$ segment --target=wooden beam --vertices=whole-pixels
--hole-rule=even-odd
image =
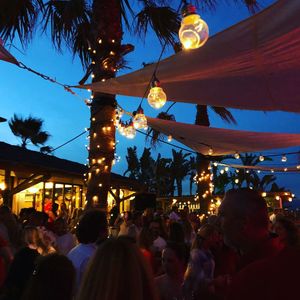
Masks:
[[[41,182],[47,181],[47,180],[51,178],[51,175],[49,174],[44,175],[40,174],[34,174],[12,189],[11,193],[12,195],[18,193],[23,190],[27,189]]]

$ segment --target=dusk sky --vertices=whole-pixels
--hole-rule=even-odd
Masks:
[[[44,129],[50,133],[51,137],[48,144],[55,148],[82,132],[85,127],[89,127],[89,109],[82,100],[88,96],[86,91],[75,90],[82,98],[76,97],[68,93],[61,87],[8,63],[0,61],[0,93],[1,105],[0,116],[10,119],[14,113],[26,117],[30,115],[44,119]],[[71,85],[76,85],[83,76],[84,72],[79,60],[66,50],[62,53],[58,53],[53,47],[49,36],[42,36],[37,32],[33,40],[24,50],[17,40],[13,42],[14,47],[5,46],[17,59],[29,67],[53,78],[60,82]],[[211,118],[211,126],[214,127],[256,131],[264,132],[299,133],[300,115],[294,113],[272,112],[267,113],[254,111],[231,110],[237,121],[237,125],[228,125],[212,113]],[[154,62],[159,57],[161,46],[153,34],[149,34],[145,42],[125,32],[123,43],[135,44],[135,51],[125,57],[131,69],[124,69],[118,76],[132,71],[141,68],[143,62]],[[211,35],[223,30],[249,16],[247,9],[242,4],[219,5],[215,12],[200,12],[202,18],[207,22]],[[134,140],[129,140],[117,133],[117,139],[119,143],[117,147],[117,155],[121,156],[121,161],[115,165],[113,171],[117,173],[123,174],[127,167],[126,158],[126,148],[136,145],[140,155],[146,145],[144,135],[138,134]],[[87,153],[84,145],[88,143],[87,134],[54,152],[56,156],[82,163],[86,163]],[[195,105],[189,104],[177,103],[170,112],[175,115],[177,121],[189,123],[194,123],[195,115]],[[285,173],[277,176],[279,185],[289,188],[298,196],[300,196],[299,175]],[[12,134],[7,123],[0,123],[0,141],[16,145],[21,141]],[[122,107],[129,111],[135,111],[141,99],[119,96],[118,100]],[[165,157],[170,157],[172,146],[163,145],[152,151],[154,158],[160,153]],[[154,117],[160,112],[151,108],[145,99],[143,106],[146,115]],[[263,155],[296,151],[300,148],[292,148],[264,152]],[[299,164],[299,155],[288,156],[288,161],[285,166]],[[262,1],[264,8],[275,0],[265,0]],[[279,157],[275,157],[272,164],[282,164]],[[170,56],[173,49],[166,49],[164,57]],[[39,150],[33,146],[28,146],[33,150]]]

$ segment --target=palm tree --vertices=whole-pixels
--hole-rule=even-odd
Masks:
[[[128,167],[127,168],[123,175],[126,176],[127,173],[129,173],[129,178],[134,179],[138,179],[139,175],[140,169],[139,161],[137,155],[137,147],[135,146],[133,147],[128,147],[127,150],[127,154],[126,158]]]
[[[14,114],[14,115],[9,121],[9,126],[14,135],[21,138],[21,146],[22,148],[26,148],[29,142],[30,142],[36,146],[40,145],[44,145],[49,138],[50,136],[48,132],[44,131],[42,131],[43,121],[42,119],[32,117],[32,116],[23,119],[23,118]]]
[[[157,196],[165,196],[174,195],[174,183],[172,179],[171,178],[171,162],[172,160],[168,158],[162,158],[160,153],[158,156],[155,162],[155,180],[156,186],[154,191],[156,192]]]
[[[176,183],[177,190],[177,194],[178,196],[182,196],[182,182],[187,175],[189,174],[190,168],[190,162],[187,158],[191,155],[188,153],[183,154],[183,151],[181,150],[177,152],[176,150],[172,149],[172,159],[170,167],[171,167],[171,177],[173,184]]]
[[[31,40],[39,25],[45,34],[50,29],[52,41],[58,50],[62,50],[64,44],[72,51],[74,55],[78,55],[86,71],[85,75],[81,81],[82,84],[92,74],[94,82],[104,80],[115,77],[117,70],[124,66],[124,56],[135,48],[130,44],[122,44],[124,25],[130,30],[131,16],[135,16],[136,26],[135,32],[142,35],[147,33],[149,26],[154,30],[161,42],[175,45],[179,24],[179,15],[170,6],[173,1],[161,0],[145,0],[133,2],[128,0],[82,0],[54,1],[30,0],[22,1],[16,5],[14,1],[6,0],[1,2],[0,21],[0,36],[6,41],[12,41],[17,35],[23,45],[27,45]],[[94,205],[106,210],[107,204],[107,195],[110,185],[110,175],[112,163],[114,158],[115,140],[115,129],[114,125],[116,102],[116,96],[98,93],[93,93],[91,108],[89,167],[87,182],[87,197],[88,205]],[[241,0],[249,7],[253,7],[257,4],[257,0]],[[203,0],[201,4],[212,7],[216,0]],[[137,3],[143,6],[140,12],[134,12],[133,8]]]

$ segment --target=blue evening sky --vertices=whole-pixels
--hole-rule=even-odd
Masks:
[[[0,61],[0,93],[1,105],[0,116],[10,119],[14,113],[26,117],[30,115],[44,119],[44,129],[52,135],[49,144],[54,148],[82,132],[85,127],[89,127],[89,109],[82,100],[89,95],[86,91],[77,91],[83,99],[78,98],[68,93],[62,88],[35,75],[6,62]],[[26,49],[22,49],[18,41],[14,41],[14,46],[21,50],[23,54],[14,47],[8,48],[17,59],[33,69],[54,78],[58,81],[67,84],[76,85],[84,74],[80,61],[67,50],[59,54],[51,44],[50,37],[42,36],[37,32],[33,40]],[[239,125],[228,125],[212,113],[211,118],[211,126],[215,127],[256,131],[295,133],[299,133],[300,115],[291,113],[275,112],[263,113],[265,112],[231,110]],[[125,57],[132,70],[124,69],[119,75],[141,68],[143,62],[153,62],[159,57],[161,46],[154,35],[150,32],[145,43],[138,38],[125,33],[123,42],[135,44],[135,51]],[[247,9],[241,4],[223,5],[218,6],[216,12],[202,12],[201,16],[208,23],[211,35],[223,30],[249,16]],[[56,156],[82,163],[86,163],[87,153],[85,146],[88,142],[85,135],[54,152]],[[117,134],[117,139],[119,143],[117,147],[117,155],[121,156],[121,161],[114,166],[113,171],[122,174],[127,168],[126,157],[127,147],[137,145],[139,154],[143,151],[144,146],[148,146],[143,135],[139,134],[134,140],[129,140]],[[195,105],[178,103],[170,110],[176,117],[177,121],[189,123],[194,123],[195,113]],[[292,190],[296,195],[300,193],[300,189],[298,185],[299,175],[286,173],[278,175],[278,183]],[[19,140],[11,132],[7,123],[0,123],[0,140],[12,144],[20,144]],[[131,111],[135,110],[141,100],[137,98],[118,96],[118,101],[126,110]],[[163,145],[152,151],[155,158],[159,152],[166,157],[171,157],[171,146]],[[145,100],[143,106],[146,115],[154,117],[160,112],[152,109]],[[299,156],[289,156],[286,165],[299,163]],[[293,149],[265,152],[265,154],[272,153],[282,153],[286,151],[298,151],[299,148]],[[274,0],[262,0],[264,7],[274,2]],[[172,54],[172,49],[165,49],[164,58]],[[280,164],[280,157],[276,157],[273,163]],[[29,146],[30,149],[37,149],[33,146]]]

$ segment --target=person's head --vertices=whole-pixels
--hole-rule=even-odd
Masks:
[[[283,216],[277,216],[276,219],[273,229],[278,236],[279,239],[281,244],[285,246],[300,246],[300,243],[299,230],[292,220],[289,219]]]
[[[39,230],[34,226],[26,226],[23,230],[23,237],[24,243],[26,246],[31,245],[36,247],[40,247],[41,237]]]
[[[38,259],[34,270],[26,290],[22,299],[25,300],[36,300],[41,299],[46,300],[50,299],[63,300],[71,300],[73,295],[73,291],[75,280],[75,270],[72,263],[66,256],[54,253],[41,257]]]
[[[150,230],[146,227],[143,227],[138,237],[138,243],[139,247],[145,249],[149,250],[153,243],[153,237]]]
[[[185,241],[185,236],[183,227],[180,223],[176,222],[172,222],[169,227],[169,240],[175,242],[180,243],[184,243]]]
[[[183,275],[186,268],[187,263],[188,259],[188,251],[185,245],[186,244],[169,241],[168,240],[166,248],[163,250],[162,255],[162,266],[167,275],[171,276],[182,275]]]
[[[171,210],[176,213],[178,213],[178,207],[175,205],[173,205]]]
[[[99,239],[105,239],[108,235],[108,228],[106,215],[104,212],[97,210],[91,210],[85,212],[80,219],[80,220],[76,228],[76,235],[79,242],[80,243],[85,244],[94,243]]]
[[[267,206],[265,201],[258,192],[253,190],[244,188],[245,189],[231,190],[226,193],[219,209],[219,220],[225,243],[229,246],[245,251],[253,247],[258,243],[265,239],[269,236],[268,229],[269,220],[268,215]]]
[[[20,299],[21,295],[22,295],[33,272],[34,271],[35,261],[39,255],[37,251],[26,247],[20,250],[16,253],[12,262],[9,269],[3,290],[5,291],[6,299],[10,299],[10,294],[12,299]]]
[[[38,211],[35,211],[29,216],[28,221],[28,225],[33,226],[46,226],[48,221],[49,216],[48,215],[47,213]]]
[[[106,300],[117,300],[121,299],[140,300],[153,300],[157,299],[153,285],[153,279],[150,270],[141,253],[135,244],[129,241],[125,238],[119,238],[117,239],[109,239],[98,248],[89,263],[79,292],[78,300],[95,300],[99,299]]]
[[[218,231],[216,227],[210,224],[205,224],[200,227],[197,233],[192,245],[192,249],[196,249],[207,248],[209,249],[217,244],[219,240],[219,235]]]
[[[61,218],[57,218],[54,222],[54,232],[59,236],[66,234],[68,231],[68,226],[66,220],[64,218],[60,217]]]
[[[152,221],[149,226],[149,228],[151,232],[154,239],[156,239],[160,234],[161,233],[160,224],[158,221]]]

